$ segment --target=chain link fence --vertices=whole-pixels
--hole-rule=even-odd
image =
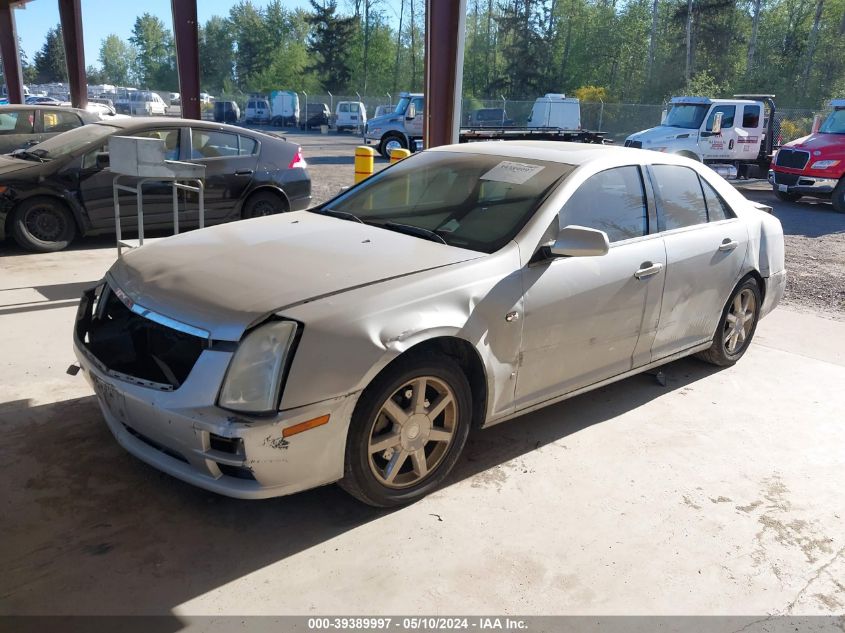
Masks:
[[[659,125],[665,115],[667,104],[598,103],[580,102],[580,129],[603,132],[609,139],[620,145],[630,134]],[[501,128],[522,128],[531,126],[531,117],[535,104],[543,99],[509,99],[502,97],[496,99],[463,98],[460,121],[462,126]],[[300,118],[304,119],[308,104],[319,103],[327,105],[334,121],[339,102],[363,102],[366,112],[366,120],[393,111],[399,99],[399,94],[363,95],[358,93],[338,95],[328,93],[322,94],[309,94],[299,91],[300,109]],[[774,129],[775,144],[780,145],[810,133],[815,115],[820,112],[810,109],[786,108],[778,107],[775,114]],[[211,118],[210,106],[203,110],[204,117]],[[240,95],[232,100],[245,101],[248,97]]]

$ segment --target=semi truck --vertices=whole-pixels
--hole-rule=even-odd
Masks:
[[[830,104],[832,110],[823,122],[817,116],[810,135],[792,141],[779,148],[767,177],[775,193],[781,200],[795,202],[805,195],[830,200],[835,210],[845,214],[845,99],[833,99]]]
[[[744,178],[765,177],[771,163],[774,146],[774,133],[775,109],[774,95],[735,95],[733,99],[711,99],[706,97],[680,96],[671,98],[664,121],[658,126],[632,134],[625,141],[625,146],[681,155],[705,163],[725,178]]]
[[[577,99],[566,98],[563,94],[549,94],[536,100],[527,127],[502,126],[498,128],[487,125],[476,127],[461,127],[459,133],[459,143],[490,140],[549,140],[594,143],[607,143],[602,132],[582,130],[580,126],[580,107]],[[399,101],[393,111],[368,121],[364,129],[364,141],[368,144],[376,143],[380,155],[388,159],[393,149],[408,149],[413,152],[422,149],[425,96],[420,93],[401,92]]]

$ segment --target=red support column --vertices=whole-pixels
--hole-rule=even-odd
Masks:
[[[466,0],[426,0],[425,60],[425,96],[426,100],[424,126],[425,148],[458,142],[460,121],[465,30]]]
[[[0,54],[2,58],[5,81],[8,89],[9,103],[23,104],[23,90],[22,73],[16,28],[12,4],[7,1],[0,0]]]
[[[87,80],[85,64],[81,8],[81,0],[59,0],[58,3],[70,89],[70,99],[73,106],[79,108],[83,108],[88,104],[87,89]]]
[[[201,119],[201,110],[199,96],[200,89],[198,43],[197,0],[171,0],[177,59],[182,114],[183,118]]]

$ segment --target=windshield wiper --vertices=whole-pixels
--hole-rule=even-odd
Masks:
[[[387,222],[380,226],[384,228],[438,242],[444,244],[448,244],[443,237],[435,232],[421,227],[392,222]]]
[[[26,160],[36,160],[42,163],[48,161],[44,157],[33,151],[25,149],[17,149],[10,154],[14,157],[19,158]]]
[[[359,217],[351,213],[343,211],[324,208],[318,212],[324,215],[328,215],[360,223],[365,224]]]

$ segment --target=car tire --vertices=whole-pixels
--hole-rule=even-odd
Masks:
[[[393,507],[414,502],[437,488],[449,474],[459,459],[469,433],[472,414],[472,394],[467,378],[459,366],[447,356],[426,353],[411,355],[396,362],[387,372],[383,372],[364,390],[355,408],[347,437],[343,479],[338,483],[344,490],[366,504],[377,507]],[[401,417],[404,431],[394,432],[401,422],[391,419],[391,415]],[[416,413],[409,413],[416,406],[417,393],[424,393]],[[425,412],[440,407],[432,419]],[[421,391],[416,390],[420,384],[425,385]]]
[[[27,250],[38,252],[56,252],[64,249],[69,245],[76,235],[76,226],[73,216],[70,211],[61,201],[47,197],[37,197],[25,201],[16,208],[12,220],[12,235],[18,245]]]
[[[406,140],[402,135],[391,133],[384,136],[379,145],[379,153],[386,159],[390,160],[390,151],[393,149],[407,149],[408,145]]]
[[[724,308],[710,348],[695,355],[701,360],[722,367],[732,366],[742,357],[749,346],[756,330],[762,304],[762,296],[757,280],[753,277],[747,277],[735,288]]]
[[[289,205],[283,196],[277,193],[270,191],[259,191],[251,195],[244,204],[242,212],[242,218],[246,219],[267,216],[285,212],[289,210]]]
[[[781,191],[775,186],[773,190],[777,198],[785,202],[796,202],[802,198],[802,194],[794,193],[790,193]]]
[[[845,213],[845,175],[840,180],[832,193],[831,202],[834,210],[840,213]]]

